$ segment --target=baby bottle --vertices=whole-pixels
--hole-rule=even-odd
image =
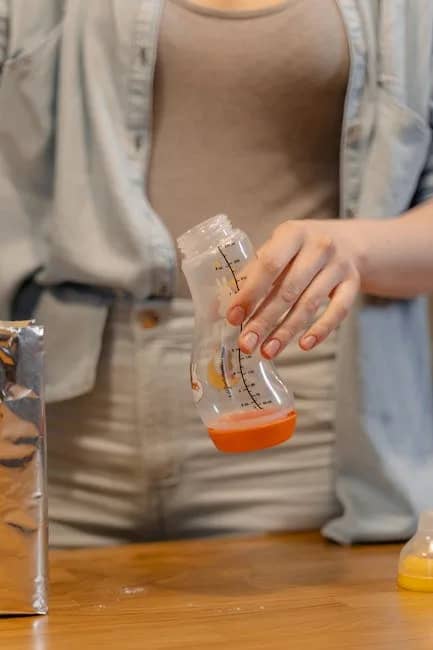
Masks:
[[[178,244],[183,256],[182,267],[190,289],[195,309],[195,333],[190,370],[192,392],[194,401],[211,438],[218,449],[225,452],[240,452],[258,450],[276,445],[288,439],[294,431],[296,420],[292,396],[279,377],[271,361],[263,359],[258,351],[252,354],[245,354],[239,349],[238,340],[242,327],[232,327],[224,317],[232,296],[238,290],[243,278],[242,271],[248,261],[254,257],[253,246],[245,233],[232,227],[230,220],[223,214],[203,222],[178,238]]]
[[[421,513],[416,533],[407,543],[403,548],[400,554],[398,574],[398,583],[400,587],[413,591],[433,592],[433,511],[426,511]]]

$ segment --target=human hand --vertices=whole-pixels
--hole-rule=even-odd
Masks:
[[[227,312],[227,318],[230,323],[237,326],[244,324],[239,341],[240,349],[248,355],[260,346],[263,356],[270,358],[276,357],[294,337],[300,334],[299,345],[304,350],[310,350],[325,339],[345,318],[354,302],[360,287],[360,273],[365,247],[361,229],[357,233],[356,222],[332,220],[307,220],[303,221],[287,221],[277,227],[272,236],[257,252],[257,258],[246,266],[244,280],[239,291],[232,299]],[[318,316],[318,311],[325,303],[329,303],[324,312]]]

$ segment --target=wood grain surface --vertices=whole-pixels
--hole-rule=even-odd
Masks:
[[[343,548],[324,541],[317,533],[243,539],[175,542],[78,551],[54,551],[51,555],[50,616],[0,619],[0,650],[164,650],[168,649],[185,650],[253,650],[267,648],[274,650],[433,650],[433,595],[401,591],[395,586],[399,547],[387,545]]]

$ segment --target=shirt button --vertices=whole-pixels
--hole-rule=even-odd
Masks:
[[[144,310],[137,312],[136,316],[139,326],[143,329],[151,329],[157,326],[159,322],[159,317],[157,313],[151,310]]]

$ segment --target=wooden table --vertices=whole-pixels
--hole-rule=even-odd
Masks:
[[[252,650],[267,648],[274,650],[433,650],[433,595],[399,591],[395,583],[399,547],[386,545],[342,548],[322,540],[318,534],[293,534],[250,539],[177,542],[120,547],[101,550],[55,551],[51,557],[51,600],[49,617],[0,619],[0,650],[169,650]]]

